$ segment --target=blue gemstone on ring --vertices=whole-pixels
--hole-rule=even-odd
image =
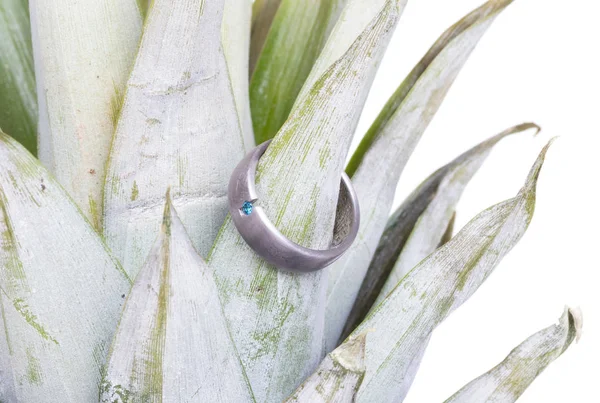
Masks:
[[[245,201],[242,206],[241,209],[242,213],[248,216],[252,213],[253,209],[253,203],[249,201]]]

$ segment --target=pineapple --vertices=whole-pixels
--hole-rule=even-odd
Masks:
[[[433,173],[392,213],[393,196],[403,168],[468,57],[491,24],[513,0],[489,0],[445,31],[407,76],[379,114],[345,167],[351,142],[375,73],[405,6],[406,0],[339,0],[304,2],[289,0],[84,0],[78,1],[2,0],[0,11],[5,22],[0,28],[0,203],[0,402],[397,402],[406,397],[434,329],[475,292],[527,230],[534,214],[537,183],[550,143],[540,153],[518,194],[483,211],[454,235],[454,211],[464,189],[498,141],[525,131],[540,130],[535,123],[520,123],[480,143]],[[343,257],[322,271],[294,275],[269,266],[244,243],[227,214],[227,181],[237,162],[257,144],[273,139],[259,164],[257,182],[263,208],[286,237],[309,248],[327,248],[337,236],[345,209],[337,210],[340,175],[344,169],[352,178],[363,216],[357,240]],[[579,309],[566,307],[558,323],[537,332],[513,350],[506,359],[449,397],[448,402],[512,402],[581,334],[582,318]]]

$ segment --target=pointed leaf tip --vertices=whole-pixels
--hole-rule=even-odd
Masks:
[[[546,156],[548,151],[554,142],[558,137],[554,137],[549,140],[547,144],[543,147],[530,171],[522,192],[532,192],[532,197],[535,198],[535,191],[541,170],[545,162]]]
[[[367,330],[355,337],[351,337],[334,351],[326,356],[317,369],[285,402],[310,403],[339,403],[354,402],[365,372],[365,362],[364,362]]]
[[[325,349],[330,352],[335,346],[354,303],[388,219],[397,183],[410,156],[420,140],[421,136],[437,111],[454,81],[479,41],[496,17],[509,2],[488,2],[467,15],[444,32],[412,70],[391,97],[364,136],[346,168],[346,172],[352,179],[364,219],[357,240],[346,254],[329,268],[329,278],[327,298]],[[347,8],[364,15],[366,6],[360,8],[357,2],[350,2]],[[402,8],[404,1],[396,1],[397,6]],[[319,68],[318,62],[313,70]],[[343,15],[339,21],[345,20]]]
[[[516,401],[542,371],[567,350],[574,340],[578,339],[581,334],[582,320],[581,311],[577,308],[566,307],[557,324],[546,328],[532,335],[511,351],[503,361],[486,373],[467,384],[445,402],[448,403],[475,403],[492,401],[499,403],[512,403]]]
[[[352,42],[312,80],[307,81],[289,117],[261,159],[258,167],[257,190],[262,195],[263,209],[277,219],[277,228],[291,240],[311,248],[327,248],[335,228],[336,208],[341,174],[352,136],[380,58],[399,17],[392,0],[388,0],[385,7],[377,11],[355,36],[342,38]],[[232,222],[228,218],[210,254],[210,264],[214,269],[222,295],[223,308],[258,401],[280,401],[293,392],[299,382],[309,376],[322,357],[322,341],[324,301],[325,270],[306,275],[282,274],[259,258],[244,243]]]
[[[414,266],[438,247],[444,236],[444,231],[449,230],[448,237],[452,236],[452,229],[448,227],[454,210],[464,189],[487,157],[495,145],[507,136],[539,128],[537,124],[528,122],[515,125],[491,137],[468,150],[430,175],[406,200],[389,219],[366,273],[346,320],[341,337],[342,341],[356,328],[372,307],[376,306]],[[339,287],[343,295],[347,295],[350,287],[346,275],[338,279]],[[356,268],[356,260],[350,259],[349,267]],[[334,298],[329,307],[339,302]],[[328,321],[328,326],[332,327],[332,321]],[[379,209],[379,203],[374,206]]]
[[[129,401],[204,402],[252,402],[254,399],[222,313],[218,291],[211,270],[197,253],[175,209],[167,196],[165,212],[166,229],[157,239],[145,263],[139,272],[125,306],[112,346],[106,373],[102,383],[102,402],[121,401],[123,394],[129,395]],[[228,383],[226,388],[222,387],[224,380]]]
[[[127,271],[134,276],[143,264],[159,232],[163,214],[164,191],[170,184],[173,188],[172,195],[180,217],[185,225],[196,249],[203,255],[207,255],[227,213],[227,182],[237,163],[244,156],[244,142],[226,59],[224,55],[221,33],[225,0],[213,1],[183,0],[175,3],[168,1],[155,1],[150,9],[134,67],[129,78],[107,165],[104,193],[103,233],[108,245]],[[161,51],[164,38],[171,38],[169,52]]]
[[[369,327],[379,329],[367,339],[365,379],[357,395],[357,402],[386,401],[395,401],[400,393],[404,393],[406,382],[411,380],[411,365],[415,356],[421,353],[430,333],[452,312],[461,306],[481,285],[491,274],[505,255],[509,252],[525,233],[534,213],[536,174],[528,176],[526,184],[515,197],[484,210],[474,218],[455,236],[447,243],[424,259],[403,278],[379,305],[375,307],[353,334],[358,333]],[[547,148],[546,146],[534,164],[534,172],[538,173]]]
[[[122,296],[130,290],[130,281],[98,235],[69,196],[39,162],[19,144],[4,133],[0,134],[0,402],[19,402],[73,403],[97,401],[100,373],[123,303]]]

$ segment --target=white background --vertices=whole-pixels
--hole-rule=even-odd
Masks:
[[[466,383],[496,365],[517,345],[531,334],[556,322],[565,304],[582,307],[584,315],[584,334],[579,344],[574,344],[535,381],[520,399],[522,403],[553,402],[600,402],[600,297],[600,266],[598,256],[600,233],[599,161],[600,71],[600,3],[595,0],[516,0],[497,19],[476,49],[455,83],[404,172],[398,189],[396,205],[430,173],[470,147],[510,126],[526,121],[534,121],[544,129],[535,139],[530,131],[502,141],[467,188],[458,207],[457,230],[478,212],[517,193],[540,149],[551,137],[560,136],[551,149],[539,181],[537,206],[532,224],[524,237],[476,294],[436,330],[406,403],[442,402]],[[373,86],[358,132],[364,133],[390,95],[442,31],[483,1],[477,0],[410,0]]]

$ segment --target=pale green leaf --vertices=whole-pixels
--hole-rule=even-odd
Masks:
[[[257,61],[259,57],[270,28],[279,6],[282,0],[254,0],[252,11],[251,36],[250,49],[250,65],[249,71],[251,75],[254,70]]]
[[[558,323],[540,331],[531,336],[518,346],[499,364],[488,372],[469,383],[445,402],[448,403],[477,403],[482,402],[505,403],[514,403],[544,369],[567,350],[574,339],[579,339],[581,333],[582,319],[581,311],[578,309],[566,308]]]
[[[321,249],[329,247],[332,239],[340,180],[346,154],[379,57],[383,51],[399,15],[395,3],[389,3],[375,18],[345,55],[329,69],[297,105],[259,163],[257,182],[260,205],[282,233],[292,240],[307,247]],[[215,268],[224,308],[236,345],[246,369],[257,401],[280,401],[290,395],[301,382],[311,374],[321,359],[325,284],[324,271],[300,275],[282,272],[268,265],[245,244],[229,218],[222,229],[209,258],[210,265]]]
[[[222,43],[239,120],[243,136],[246,151],[250,151],[254,146],[254,137],[250,112],[249,93],[249,58],[250,36],[250,27],[252,8],[252,0],[225,0],[222,25]]]
[[[366,375],[358,394],[358,402],[380,402],[395,401],[405,388],[405,381],[413,376],[409,373],[415,355],[422,351],[422,347],[435,327],[472,295],[523,235],[534,213],[536,183],[549,144],[543,150],[534,165],[525,184],[516,197],[493,206],[477,215],[450,241],[422,261],[406,275],[382,303],[373,310],[355,331],[355,336],[369,329],[374,329],[367,339],[366,358]]]
[[[130,287],[130,281],[117,262],[111,256],[94,229],[61,187],[36,159],[14,140],[0,132],[0,396],[0,402],[78,403],[96,401],[103,365],[125,296]]]
[[[250,87],[252,117],[256,142],[261,143],[272,138],[285,122],[304,83],[330,32],[347,0],[324,0],[305,2],[294,0],[283,0],[279,7],[253,72]]]
[[[512,0],[491,0],[462,19],[444,33],[411,72],[388,102],[364,138],[348,166],[347,172],[351,177],[360,203],[362,219],[358,237],[350,250],[329,268],[330,277],[327,295],[326,329],[325,348],[327,352],[335,347],[363,280],[388,218],[399,177],[424,131],[436,112],[453,82],[478,42],[497,16]]]
[[[102,192],[106,163],[126,81],[136,53],[140,36],[142,21],[136,0],[80,0],[75,2],[68,0],[30,0],[32,34],[39,109],[39,159],[51,171],[96,228],[100,227]]]
[[[221,43],[221,24],[225,0],[209,1],[183,0],[176,3],[166,0],[155,0],[147,17],[139,54],[127,86],[127,90],[111,151],[105,187],[104,237],[129,274],[135,276],[149,252],[158,233],[164,202],[164,189],[171,187],[174,204],[191,237],[193,244],[202,256],[206,256],[227,213],[227,185],[230,175],[238,161],[243,157],[245,148]]]
[[[28,0],[1,0],[0,5],[0,128],[24,145],[31,153],[36,154],[37,150],[37,104],[30,28]]]
[[[228,330],[221,308],[217,289],[212,271],[197,253],[170,201],[168,195],[160,234],[143,267],[139,272],[127,301],[112,345],[106,374],[101,385],[101,401],[107,403],[124,402],[249,402],[254,400]]]
[[[345,326],[341,337],[345,339],[364,318],[371,307],[377,306],[412,268],[439,246],[449,226],[459,199],[468,183],[497,143],[507,136],[533,128],[539,130],[538,126],[532,123],[525,123],[510,128],[472,148],[435,172],[420,185],[395,212],[389,220],[380,241]]]
[[[389,7],[394,7],[396,12],[401,15],[407,0],[349,0],[340,15],[337,22],[333,28],[322,51],[316,61],[297,99],[303,99],[306,94],[327,70],[346,53],[356,40],[368,27],[373,19],[380,13],[382,9]],[[373,63],[378,64],[383,56],[383,53],[369,55],[373,58]],[[399,17],[399,15],[395,23],[388,28],[394,32]],[[373,76],[377,70],[373,70],[372,72]],[[383,46],[388,46],[386,42]]]
[[[355,338],[350,339],[331,353],[327,355],[315,372],[298,388],[290,398],[286,399],[284,403],[352,403],[364,376],[365,367],[364,360],[366,333]]]

